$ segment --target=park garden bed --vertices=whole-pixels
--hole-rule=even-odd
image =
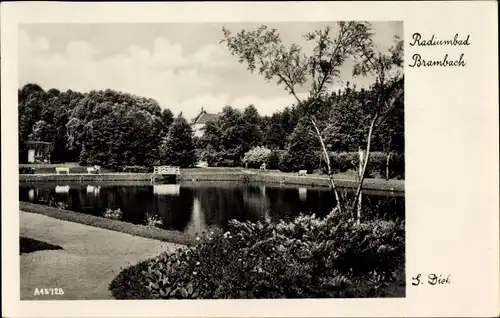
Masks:
[[[203,233],[193,245],[170,254],[166,253],[125,269],[108,286],[116,299],[190,299],[301,298],[405,297],[405,221],[366,220],[358,224],[354,219],[334,211],[324,219],[301,215],[291,222],[274,224],[267,220],[261,223],[231,221],[227,232]]]

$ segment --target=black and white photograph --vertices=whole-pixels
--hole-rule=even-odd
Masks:
[[[500,150],[498,114],[498,3],[490,1],[172,2],[11,2],[0,4],[2,228],[2,318],[97,317],[496,317],[500,311],[499,211]]]
[[[20,300],[195,299],[357,298],[405,297],[405,165],[403,21],[378,21],[276,22],[263,23],[114,23],[20,24],[18,32],[18,141],[20,228]]]
[[[21,300],[71,299],[232,299],[405,297],[405,206],[403,22],[332,21],[328,22],[238,23],[86,24],[21,24],[19,30],[19,78],[18,103]]]

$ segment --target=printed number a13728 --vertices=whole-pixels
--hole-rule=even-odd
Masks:
[[[44,295],[64,295],[64,292],[62,288],[35,288],[34,294],[35,296]]]

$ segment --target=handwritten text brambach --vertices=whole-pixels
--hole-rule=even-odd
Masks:
[[[449,60],[448,58],[448,54],[445,54],[444,58],[441,60],[426,60],[422,59],[421,55],[417,53],[412,56],[413,63],[408,66],[413,67],[465,67],[466,65],[465,61],[463,59],[464,53],[461,53],[461,54],[458,60]]]
[[[413,42],[410,42],[410,45],[413,46],[417,45],[418,46],[469,46],[470,44],[469,40],[471,35],[467,35],[466,40],[459,39],[459,33],[455,34],[454,39],[447,39],[443,40],[439,39],[436,39],[434,33],[430,39],[422,39],[421,34],[417,32],[412,35]]]

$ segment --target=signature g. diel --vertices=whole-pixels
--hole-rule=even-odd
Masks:
[[[427,275],[427,279],[426,281],[423,279],[421,274],[420,273],[413,277],[412,278],[412,285],[415,286],[421,285],[425,283],[429,285],[443,285],[450,284],[451,282],[451,274],[441,274],[431,273]]]

